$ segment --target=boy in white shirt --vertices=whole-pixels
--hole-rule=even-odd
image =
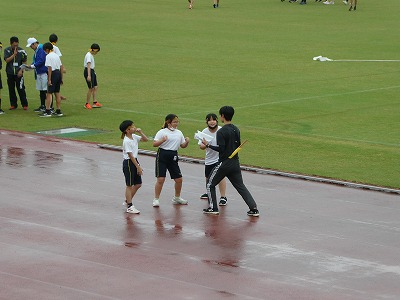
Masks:
[[[121,137],[123,140],[123,171],[125,178],[126,187],[125,192],[125,199],[127,207],[126,213],[140,214],[140,211],[136,209],[132,203],[132,200],[135,195],[137,191],[142,185],[142,180],[141,175],[144,173],[137,159],[138,155],[138,141],[148,141],[147,137],[140,128],[136,128],[132,120],[125,120],[120,124],[119,128],[122,133]],[[139,135],[134,134],[139,132]]]
[[[50,42],[43,44],[43,50],[47,53],[46,58],[45,65],[48,69],[48,86],[46,100],[46,111],[42,114],[38,116],[45,117],[51,117],[52,115],[50,108],[52,100],[52,94],[55,93],[56,103],[56,111],[52,114],[59,117],[63,116],[63,115],[60,109],[61,103],[60,92],[60,88],[63,83],[63,66],[59,56],[53,52],[53,46]]]

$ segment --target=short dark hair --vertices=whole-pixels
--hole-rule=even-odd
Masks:
[[[127,128],[133,125],[133,121],[129,120],[125,120],[120,124],[119,128],[122,133],[126,133],[124,132],[128,129]]]
[[[224,106],[220,108],[219,113],[221,116],[224,115],[224,117],[227,121],[231,121],[233,117],[234,113],[234,108],[231,106]]]
[[[93,50],[94,50],[98,49],[96,50],[100,51],[100,47],[97,43],[93,43],[91,46],[92,51]]]
[[[49,41],[52,43],[56,43],[58,40],[58,39],[57,35],[53,33],[53,35],[52,33],[49,37]]]
[[[219,121],[218,120],[218,118],[216,114],[214,113],[210,113],[208,114],[207,114],[206,118],[206,122],[210,121],[211,119]]]
[[[53,50],[53,45],[49,42],[45,43],[43,45],[43,50],[49,50],[49,51]]]
[[[18,37],[14,36],[13,35],[10,39],[10,44],[11,44],[15,42],[19,43],[19,41]]]

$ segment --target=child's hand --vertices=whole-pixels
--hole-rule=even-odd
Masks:
[[[168,137],[166,136],[164,136],[163,139],[164,142],[168,140]]]
[[[141,133],[142,132],[141,128],[136,128],[136,132]]]

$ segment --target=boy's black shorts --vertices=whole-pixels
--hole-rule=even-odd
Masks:
[[[171,179],[175,179],[183,177],[182,176],[180,168],[178,164],[178,160],[179,160],[177,151],[167,150],[166,150],[159,148],[157,154],[155,164],[155,176],[158,177],[166,177],[166,172],[168,169]]]
[[[87,80],[88,72],[86,67],[84,70],[84,77],[86,82],[89,89],[91,89],[97,86],[97,76],[94,69],[91,69],[91,80],[89,83]]]
[[[141,176],[137,174],[137,169],[136,167],[130,159],[125,159],[123,162],[123,174],[124,172],[126,186],[132,186],[138,184],[142,184],[142,180]]]
[[[60,92],[61,82],[61,74],[60,70],[53,70],[51,76],[51,81],[52,85],[50,86],[48,86],[48,88],[47,92],[50,94],[54,93],[58,93]]]
[[[213,170],[216,165],[218,165],[218,162],[215,163],[210,165],[205,165],[205,177],[208,178],[209,178],[210,175],[212,170]]]

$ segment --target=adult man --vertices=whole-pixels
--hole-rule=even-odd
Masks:
[[[24,110],[28,110],[28,101],[27,101],[24,83],[23,70],[19,67],[23,64],[27,62],[27,53],[23,49],[19,47],[19,41],[18,37],[14,36],[10,38],[10,47],[7,47],[4,51],[4,59],[6,63],[7,84],[8,84],[10,104],[10,110],[14,110],[18,107],[17,98],[15,91],[15,87],[16,88],[22,105]]]
[[[34,112],[44,112],[46,108],[45,104],[46,100],[47,86],[48,80],[47,67],[45,66],[46,54],[41,44],[40,45],[36,38],[32,37],[27,40],[27,46],[25,47],[30,47],[34,51],[33,62],[30,67],[35,70],[36,89],[40,92],[40,106]]]
[[[225,125],[217,131],[217,146],[214,146],[208,143],[206,139],[203,139],[203,143],[206,147],[219,152],[219,162],[212,171],[208,179],[207,187],[207,191],[209,198],[209,207],[202,211],[206,214],[219,214],[216,197],[216,185],[225,177],[227,177],[246,203],[250,209],[247,213],[248,216],[259,217],[259,212],[255,201],[243,182],[240,166],[238,154],[235,154],[232,158],[231,155],[241,144],[240,137],[240,131],[231,121],[234,114],[234,108],[230,106],[224,106],[219,109],[220,119]]]

